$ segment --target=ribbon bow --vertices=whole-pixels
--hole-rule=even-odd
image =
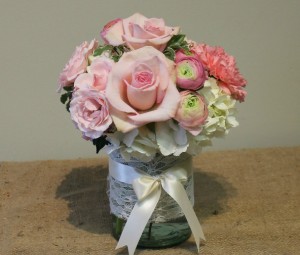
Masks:
[[[133,209],[122,232],[121,236],[117,245],[116,249],[120,248],[124,246],[128,246],[129,255],[133,255],[142,234],[160,198],[162,188],[179,204],[186,218],[194,236],[198,251],[199,253],[200,238],[205,239],[202,229],[184,188],[182,183],[187,181],[188,173],[187,171],[191,171],[191,159],[186,159],[179,164],[168,169],[162,174],[158,176],[151,176],[142,171],[137,170],[131,167],[110,160],[110,174],[117,180],[133,185],[133,188],[137,196],[138,200]],[[119,174],[122,167],[122,171],[126,170],[127,175]],[[135,178],[130,180],[130,176],[135,176]],[[131,172],[133,174],[127,174]]]

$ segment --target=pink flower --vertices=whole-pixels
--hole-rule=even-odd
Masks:
[[[94,75],[95,81],[94,87],[95,87],[99,90],[105,90],[108,79],[108,76],[112,69],[115,63],[113,60],[105,56],[102,56],[95,59],[94,60],[88,68],[88,72]]]
[[[146,46],[151,46],[161,51],[165,49],[167,43],[173,35],[178,34],[179,30],[179,27],[170,27],[166,26],[163,19],[153,18],[149,19],[142,15],[137,13],[123,20],[123,24],[124,32],[123,39],[128,47],[133,50],[133,49],[137,49]]]
[[[240,73],[236,66],[236,62],[233,56],[228,55],[223,48],[219,47],[212,47],[208,45],[204,44],[200,44],[195,46],[192,50],[197,54],[207,70],[208,70],[209,74],[213,76],[217,79],[220,80],[219,84],[224,91],[229,94],[234,98],[242,102],[246,96],[246,92],[241,88],[246,85],[246,81]]]
[[[174,117],[180,100],[180,96],[175,84],[175,72],[174,63],[166,58],[163,53],[152,47],[147,46],[140,49],[125,53],[123,55],[113,68],[106,89],[106,96],[111,106],[111,114],[114,122],[118,130],[125,133],[137,127],[153,122],[165,121]]]
[[[74,91],[70,105],[71,118],[75,124],[75,125],[82,133],[85,138],[95,139],[100,137],[108,128],[111,124],[112,120],[109,114],[109,110],[107,101],[104,94],[88,86]]]
[[[88,64],[88,56],[91,55],[98,45],[98,41],[94,40],[93,40],[89,43],[85,41],[81,45],[76,47],[76,49],[68,63],[67,63],[59,77],[59,84],[60,86],[58,90],[60,92],[63,87],[72,85],[79,74],[86,72],[86,71]]]
[[[189,131],[194,136],[198,135],[202,131],[202,126],[205,122],[208,116],[208,112],[207,107],[204,101],[204,98],[196,92],[186,90],[181,92],[180,93],[181,99],[180,104],[174,119],[178,121],[180,126]]]
[[[78,76],[78,77],[75,81],[74,85],[75,89],[79,89],[88,85],[100,91],[104,91],[106,88],[107,83],[108,79],[108,76],[114,64],[114,61],[107,57],[103,56],[94,59],[92,63],[87,69],[88,73],[84,73]]]
[[[197,58],[192,55],[185,55],[182,51],[178,51],[175,58],[176,68],[177,78],[176,82],[178,86],[179,87],[183,89],[197,90],[203,86],[204,82],[207,78],[204,68],[202,64]]]
[[[118,18],[118,19],[113,20],[106,24],[100,34],[103,40],[106,44],[110,44],[114,46],[117,46],[123,44],[124,42],[122,38],[123,33],[124,35],[123,24],[122,19]]]

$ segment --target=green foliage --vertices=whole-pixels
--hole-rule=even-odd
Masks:
[[[114,46],[110,45],[103,45],[105,46],[100,45],[94,52],[93,55],[94,57],[102,55],[104,52],[108,52],[109,56],[116,62],[118,62],[121,57],[125,51],[126,52],[129,51],[129,47],[128,49],[125,45]]]
[[[171,60],[174,60],[175,58],[175,56],[176,52],[171,48],[169,47],[165,49],[163,53],[165,54],[165,56]]]
[[[188,44],[186,40],[185,39],[185,35],[181,34],[180,34],[172,36],[172,37],[167,44],[167,45],[163,53],[164,53],[166,57],[173,61],[174,61],[175,57],[176,51],[181,50],[182,50],[186,53],[184,54],[190,54],[190,52]]]
[[[105,51],[110,51],[108,52],[112,51],[113,47],[112,45],[103,45],[105,46],[100,46],[94,51],[93,56],[98,56],[102,55]]]
[[[62,94],[60,98],[61,103],[64,104],[66,103],[69,97],[69,91],[68,93]]]
[[[101,137],[94,139],[93,140],[93,145],[97,146],[96,147],[96,153],[100,153],[99,152],[105,145],[109,145],[110,143],[106,140],[106,136],[104,135],[101,136]]]
[[[74,88],[73,84],[72,86],[67,86],[62,88],[66,91],[69,92],[71,91],[72,92]]]
[[[66,108],[69,113],[70,104],[72,96],[72,91],[73,93],[74,86],[68,86],[63,88],[67,92],[61,95],[60,100],[62,104],[66,104]]]

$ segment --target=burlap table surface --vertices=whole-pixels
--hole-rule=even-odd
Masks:
[[[202,225],[207,240],[201,243],[201,255],[258,254],[300,254],[300,147],[288,148],[251,149],[235,151],[205,152],[194,159],[195,175],[195,211]],[[13,162],[2,162],[0,168],[0,255],[45,255],[88,254],[92,255],[113,254],[127,254],[126,248],[115,251],[116,242],[111,235],[111,221],[106,193],[107,158],[86,159],[57,161]],[[197,254],[192,236],[187,242],[173,248],[154,250],[137,250],[136,255],[177,254]]]

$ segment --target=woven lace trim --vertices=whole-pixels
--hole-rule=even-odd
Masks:
[[[132,185],[121,182],[115,179],[111,176],[108,176],[108,190],[107,192],[109,197],[111,213],[122,219],[127,220],[137,200],[135,193],[132,187]],[[165,156],[157,154],[154,159],[149,162],[142,162],[133,158],[128,161],[123,159],[117,150],[110,155],[113,160],[119,163],[127,165],[143,171],[153,176],[159,175],[163,173],[165,169],[167,169],[179,162],[186,159],[189,155],[185,154],[178,157],[174,156]],[[155,223],[171,221],[180,218],[184,215],[179,205],[163,190],[159,201],[150,219],[150,221]],[[192,175],[188,177],[187,182],[183,184],[189,199],[193,205],[194,203],[194,196],[193,177]]]

